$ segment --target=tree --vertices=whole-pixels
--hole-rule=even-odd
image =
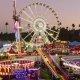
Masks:
[[[71,41],[74,41],[75,39],[75,24],[72,24],[72,28],[71,33],[72,38]]]
[[[72,27],[73,30],[75,28],[75,24],[73,22]]]
[[[80,28],[80,23],[79,25],[79,30]]]
[[[6,29],[6,34],[7,32],[7,28],[9,24],[8,23],[8,22],[5,23]]]
[[[0,35],[0,39],[2,42],[3,38],[3,32],[1,32]]]

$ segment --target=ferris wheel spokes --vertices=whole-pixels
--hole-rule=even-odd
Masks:
[[[46,27],[46,29],[54,33],[59,33],[59,32],[52,30]]]
[[[24,40],[34,32],[35,31],[33,31],[29,33],[24,39]]]
[[[50,43],[50,42],[46,34],[45,35],[45,31],[41,33],[42,37],[46,40],[44,40],[45,42],[43,43]]]
[[[35,19],[35,17],[34,12],[32,10],[30,6],[28,6],[28,8]]]
[[[32,41],[36,35],[36,33],[34,33],[30,41],[32,44]]]
[[[59,35],[60,31],[60,29],[57,30],[59,30],[56,37],[55,38],[57,39]]]
[[[19,16],[20,19],[30,23],[33,24],[33,22],[24,18],[20,17]]]
[[[40,15],[45,16],[42,14],[43,6],[42,5],[44,4],[40,3],[39,4],[41,13],[40,11]]]
[[[48,10],[46,8],[43,14],[41,13],[44,11],[42,11],[44,7],[42,6],[46,6],[46,4],[40,3],[36,3],[35,5],[35,12],[37,16],[38,13],[36,8],[38,8],[36,6],[40,6],[40,10],[38,10],[42,12],[40,13],[39,17],[43,17],[46,21],[48,21],[45,16],[45,12],[46,14]]]
[[[46,31],[44,32],[46,33],[54,40],[58,40],[55,38],[50,34]]]
[[[35,12],[37,16],[37,8],[36,10],[37,7],[35,3]]]
[[[46,17],[47,15],[48,9],[45,9],[44,14]]]
[[[28,14],[26,11],[23,11],[24,14],[33,21],[34,19],[29,15]]]

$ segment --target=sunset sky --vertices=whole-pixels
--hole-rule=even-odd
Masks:
[[[41,2],[45,2],[45,3],[50,5],[55,9],[58,14],[59,17],[62,22],[63,26],[65,27],[69,26],[70,27],[72,23],[75,23],[76,24],[76,28],[78,28],[78,24],[80,23],[80,0],[17,0],[17,11],[19,11],[28,4],[34,2],[34,1]],[[8,28],[8,32],[12,32],[13,30],[13,22],[12,18],[13,6],[13,0],[0,0],[0,33],[1,31],[5,32],[6,30],[5,26],[5,22],[8,22],[9,24]]]

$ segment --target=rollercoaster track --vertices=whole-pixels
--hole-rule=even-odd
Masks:
[[[38,48],[37,50],[39,55],[41,56],[45,63],[51,71],[53,75],[57,78],[59,78],[60,76],[61,80],[70,80],[67,74],[66,73],[65,74],[63,70],[58,68],[55,64],[54,61],[52,61],[51,57],[47,54],[44,53],[46,52],[43,52],[41,48]]]

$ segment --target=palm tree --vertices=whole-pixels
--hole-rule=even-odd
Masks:
[[[72,36],[72,41],[76,40],[75,39],[75,24],[72,24],[72,32],[71,30]]]
[[[73,22],[72,27],[73,31],[75,28],[75,24]]]
[[[6,29],[6,34],[7,32],[7,28],[9,24],[8,23],[8,22],[5,23]]]
[[[79,25],[79,30],[80,28],[80,23]]]
[[[69,29],[67,26],[66,28],[67,32]]]
[[[79,25],[79,37],[80,35],[80,23]]]

